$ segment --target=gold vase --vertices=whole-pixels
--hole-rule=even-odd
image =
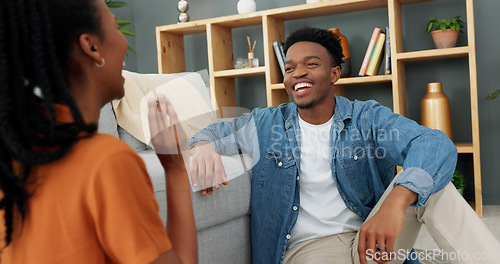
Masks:
[[[442,89],[442,85],[439,81],[434,83],[427,83],[427,93],[423,98],[421,102],[421,125],[434,129],[438,129],[442,131],[452,140],[453,140],[451,121],[451,117],[448,97],[443,93]]]

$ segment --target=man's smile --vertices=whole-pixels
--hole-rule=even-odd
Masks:
[[[294,90],[296,91],[300,91],[299,90],[312,87],[312,83],[304,82],[300,82],[302,83],[299,83],[294,86]]]

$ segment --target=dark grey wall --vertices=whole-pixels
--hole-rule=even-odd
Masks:
[[[475,13],[476,41],[481,147],[483,194],[484,204],[500,204],[500,136],[500,98],[490,103],[484,100],[487,94],[499,88],[500,78],[500,54],[497,47],[500,39],[500,28],[494,23],[500,6],[500,0],[476,0],[474,5]],[[408,116],[415,120],[420,120],[420,100],[425,93],[425,83],[439,81],[443,83],[444,90],[450,99],[455,142],[471,142],[470,97],[468,91],[468,59],[462,58],[439,61],[406,64],[408,103]],[[155,26],[177,23],[178,12],[176,8],[177,1],[153,0],[128,0],[133,9],[132,16],[135,30],[139,35],[135,42],[137,53],[137,71],[143,73],[157,72],[157,62]],[[286,34],[303,25],[308,25],[326,28],[338,27],[348,39],[350,47],[353,73],[358,73],[373,27],[387,27],[387,9],[380,9],[285,22]],[[403,11],[404,45],[405,51],[421,50],[434,48],[432,40],[425,32],[428,16],[447,17],[462,15],[465,21],[465,0],[437,0],[429,2],[404,6]],[[266,106],[265,84],[263,76],[237,79],[237,101],[239,106],[249,108]],[[198,1],[188,0],[190,7],[188,13],[193,20],[236,14],[237,0]],[[185,37],[186,60],[187,70],[208,68],[205,33]],[[352,99],[374,99],[392,108],[391,89],[389,84],[348,87],[345,95]],[[247,56],[246,34],[257,41],[256,55],[263,64],[262,28],[258,26],[233,29],[234,56]],[[469,186],[466,192],[466,197],[473,197],[472,156],[468,154],[460,154],[458,168],[468,175]],[[303,4],[306,0],[256,0],[258,10]],[[458,45],[466,45],[466,33],[459,36]]]

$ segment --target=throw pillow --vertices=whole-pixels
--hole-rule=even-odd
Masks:
[[[161,74],[140,74],[129,72],[124,70],[122,73],[125,79],[125,96],[119,100],[114,100],[113,105],[118,125],[140,141],[147,144],[149,143],[149,133],[149,127],[147,121],[147,101],[145,96],[155,90],[166,95],[172,104],[188,137],[192,136],[202,129],[216,120],[215,114],[210,103],[210,97],[206,86],[199,73]]]

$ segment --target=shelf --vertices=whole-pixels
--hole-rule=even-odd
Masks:
[[[322,2],[306,4],[274,9],[268,14],[271,16],[287,20],[301,19],[306,18],[322,16],[334,14],[344,13],[365,10],[379,8],[387,6],[387,0],[335,0],[337,1]]]
[[[364,84],[383,83],[387,83],[392,82],[392,75],[378,75],[374,76],[355,77],[341,78],[336,82],[336,85],[347,85]]]
[[[206,31],[206,25],[207,24],[202,21],[191,21],[193,22],[189,22],[156,27],[156,31],[161,33],[162,32],[167,32],[181,35],[185,35],[201,33],[205,33]]]
[[[201,33],[206,32],[206,25],[211,24],[216,24],[227,27],[232,28],[258,25],[262,24],[262,18],[265,16],[271,16],[287,20],[301,19],[328,15],[352,12],[380,8],[388,6],[387,0],[338,0],[298,5],[261,11],[244,14],[238,14],[214,18],[205,19],[170,25],[156,27],[157,31],[162,32],[167,31],[171,33],[176,33],[182,35]],[[400,0],[400,4],[408,4],[431,1],[432,0]]]
[[[467,200],[467,203],[474,209],[472,210],[477,210],[476,207],[476,202],[474,201]]]
[[[455,143],[455,144],[457,148],[458,153],[473,153],[473,144],[471,143]]]
[[[279,83],[277,84],[271,84],[270,86],[271,90],[284,90],[285,88],[283,83]]]
[[[335,85],[351,85],[364,84],[383,83],[387,83],[392,82],[392,75],[379,75],[375,76],[354,77],[342,78],[341,78],[337,81]],[[274,90],[285,89],[284,85],[283,83],[280,83],[276,84],[272,84],[270,89]]]
[[[214,72],[214,77],[219,78],[227,78],[246,77],[260,75],[264,75],[265,73],[265,68],[264,66],[262,67],[251,68],[239,69],[235,69],[218,71]]]
[[[442,49],[422,50],[424,51],[406,52],[397,54],[396,59],[403,62],[410,62],[425,61],[432,60],[447,59],[454,58],[467,57],[469,53],[469,49],[466,45],[465,47],[458,47]]]
[[[262,16],[265,11],[259,11],[261,12],[256,12],[244,14],[234,15],[223,17],[213,19],[209,19],[209,23],[214,24],[220,25],[226,27],[232,28],[243,27],[249,26],[262,25]]]

